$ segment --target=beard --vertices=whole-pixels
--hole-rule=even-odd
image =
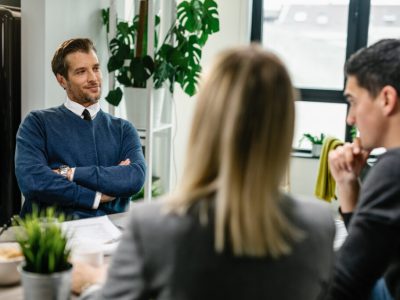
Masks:
[[[93,96],[87,95],[83,98],[81,99],[82,103],[89,103],[93,104],[97,103],[100,98],[100,94],[102,93],[97,94],[99,95]]]
[[[68,86],[67,94],[71,100],[76,102],[82,105],[86,104],[93,104],[97,103],[101,96],[101,87],[102,86],[98,85],[94,87],[98,87],[99,91],[96,93],[90,93],[89,90],[83,89],[74,89],[70,86]]]

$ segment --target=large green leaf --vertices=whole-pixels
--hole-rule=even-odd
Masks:
[[[117,74],[116,78],[118,82],[125,86],[132,87],[134,86],[133,79],[131,72],[129,67],[124,66],[124,67],[119,69]]]
[[[190,2],[184,1],[179,4],[177,8],[177,18],[180,23],[185,29],[191,33],[195,32],[201,29],[202,24],[201,24],[203,8],[203,3],[199,0],[191,0]]]
[[[195,35],[191,35],[189,38],[189,40],[187,46],[187,55],[189,62],[189,63],[192,67],[195,65],[199,65],[200,63],[202,53],[201,48],[201,47],[199,44],[198,37]]]
[[[111,104],[111,105],[118,106],[120,102],[122,99],[122,94],[123,94],[121,89],[119,88],[121,87],[118,87],[114,90],[110,90],[108,94],[105,98],[107,102]]]
[[[200,31],[199,32],[199,45],[204,46],[208,39],[208,36],[214,33],[219,31],[219,21],[218,16],[217,5],[215,1],[211,0],[206,0],[204,4],[203,9],[202,27]]]
[[[155,70],[156,70],[154,75],[154,85],[156,89],[162,87],[163,82],[171,78],[174,78],[175,70],[174,66],[170,63],[164,60],[165,61],[160,62],[160,63]]]
[[[124,62],[125,61],[121,59],[120,60],[118,56],[111,56],[109,59],[107,66],[108,72],[112,72],[116,70],[117,70],[123,66]]]
[[[130,71],[134,80],[135,84],[139,84],[141,85],[146,82],[149,77],[153,74],[154,70],[154,64],[153,59],[149,56],[146,56],[142,57],[135,57],[131,62],[130,67]]]
[[[130,49],[129,45],[124,43],[124,40],[119,40],[115,38],[111,40],[110,45],[110,50],[112,54],[109,59],[109,61],[107,65],[108,71],[109,72],[110,72],[114,71],[123,67],[125,59],[128,57],[133,57],[132,49]]]
[[[109,16],[110,8],[106,8],[108,9],[103,9],[101,10],[102,16],[103,25],[107,26],[106,27],[106,32],[109,33]]]
[[[125,37],[129,35],[131,31],[130,30],[130,26],[128,22],[120,21],[117,25],[117,30],[118,34]]]
[[[188,72],[185,75],[181,84],[182,89],[190,96],[192,96],[196,93],[197,89],[197,85],[201,69],[202,68],[198,65],[195,66],[190,68]]]
[[[205,0],[203,8],[203,25],[202,29],[208,33],[208,34],[212,34],[218,32],[219,30],[219,23],[218,12],[217,7],[218,9],[217,3],[213,0]]]

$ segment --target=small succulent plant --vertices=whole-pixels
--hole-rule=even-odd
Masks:
[[[25,263],[23,269],[28,272],[47,274],[64,271],[70,268],[71,265],[68,261],[70,254],[70,250],[67,245],[68,237],[61,227],[61,223],[66,218],[62,215],[56,216],[54,208],[48,208],[40,214],[35,207],[32,213],[25,216],[25,218],[16,217],[15,223],[19,228],[16,233],[16,239],[20,246],[25,259]]]

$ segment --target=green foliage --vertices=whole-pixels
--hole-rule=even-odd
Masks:
[[[24,270],[30,272],[44,274],[48,274],[68,270],[71,266],[68,260],[70,254],[70,250],[67,246],[67,235],[62,231],[60,223],[65,220],[64,215],[56,216],[53,208],[49,208],[43,213],[39,214],[35,207],[32,214],[28,215],[23,219],[17,217],[14,224],[20,226],[21,230],[17,230],[16,238],[22,250],[25,260]]]
[[[301,144],[304,139],[308,140],[312,144],[322,145],[325,138],[325,136],[322,132],[319,137],[317,136],[312,135],[308,133],[304,133],[302,138],[300,139],[299,144]]]
[[[357,128],[356,126],[352,126],[350,130],[350,134],[353,141],[357,136]]]
[[[152,185],[152,197],[154,198],[159,196],[162,194],[161,189],[157,181],[154,181]],[[144,187],[142,187],[140,191],[131,197],[131,201],[134,201],[139,199],[143,199],[144,197]]]
[[[127,87],[145,87],[147,79],[154,75],[154,88],[161,88],[167,80],[172,94],[175,82],[179,83],[186,94],[192,96],[196,93],[200,73],[202,69],[200,65],[202,54],[202,48],[206,43],[209,36],[219,31],[219,24],[217,4],[214,0],[184,0],[177,6],[177,20],[170,28],[160,47],[158,47],[158,38],[156,34],[154,61],[146,52],[147,47],[145,35],[142,51],[143,55],[139,57],[135,51],[135,47],[139,26],[139,19],[137,15],[130,23],[120,21],[117,25],[117,36],[109,42],[109,46],[111,54],[108,64],[108,72],[116,71],[116,78],[118,82]],[[113,105],[117,106],[122,98],[122,93],[113,90],[107,95],[106,100]],[[103,23],[108,31],[109,21],[109,9],[103,9],[102,13]],[[155,20],[156,32],[161,19],[157,16]]]

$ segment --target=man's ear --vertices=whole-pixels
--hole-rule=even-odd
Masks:
[[[64,89],[64,91],[67,87],[67,82],[65,78],[65,77],[58,73],[57,75],[56,73],[56,78],[58,82]]]
[[[390,85],[385,85],[382,89],[380,93],[381,96],[380,99],[382,106],[384,115],[388,116],[394,113],[398,104],[398,99],[399,95],[394,87]]]

